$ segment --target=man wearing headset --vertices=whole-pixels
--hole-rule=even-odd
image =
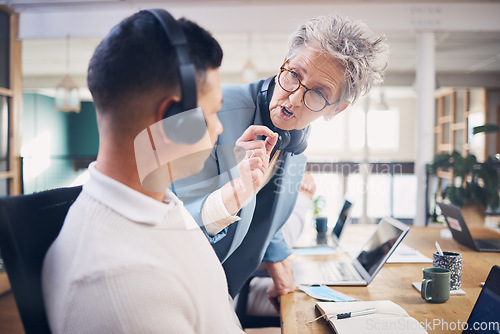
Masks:
[[[176,193],[206,233],[222,263],[227,276],[230,294],[234,297],[255,268],[263,261],[274,282],[268,290],[269,299],[277,306],[276,297],[296,289],[287,259],[291,253],[283,239],[280,229],[292,212],[307,159],[302,153],[306,149],[309,124],[320,117],[330,120],[370,89],[373,84],[381,82],[387,63],[387,46],[382,37],[377,36],[361,23],[338,16],[314,18],[298,28],[291,37],[289,51],[275,77],[245,85],[234,85],[223,88],[224,103],[219,115],[225,129],[224,133],[219,137],[217,146],[200,174],[174,183]],[[256,136],[256,125],[264,125],[281,134],[278,144],[270,151],[265,140]],[[242,168],[242,164],[256,156],[266,163],[267,173]],[[234,161],[231,144],[244,153]],[[232,167],[238,162],[237,168]]]
[[[229,301],[224,271],[211,246],[195,222],[174,194],[165,190],[171,181],[200,171],[222,129],[217,113],[223,103],[218,70],[223,55],[218,43],[207,31],[187,20],[175,20],[164,10],[146,10],[133,15],[116,25],[95,50],[88,69],[88,83],[97,111],[97,120],[100,139],[97,161],[89,166],[90,178],[68,213],[61,231],[45,257],[42,276],[44,300],[52,333],[243,333]],[[167,181],[161,188],[150,182],[149,176],[166,170]],[[184,127],[180,134],[173,133],[178,126]],[[190,104],[194,110],[186,109]]]

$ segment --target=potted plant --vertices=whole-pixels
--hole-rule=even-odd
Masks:
[[[326,203],[326,200],[324,196],[320,195],[316,196],[315,196],[312,202],[313,206],[313,213],[314,217],[315,217],[319,216],[322,211],[325,207]]]
[[[321,215],[322,210],[325,208],[326,204],[326,200],[324,196],[320,195],[319,195],[314,198],[312,202],[313,208],[313,215],[315,219],[316,225],[316,229],[318,233],[326,233],[327,231],[327,217]]]
[[[484,219],[486,207],[494,209],[498,208],[500,204],[500,197],[498,191],[499,180],[498,173],[493,161],[488,160],[484,163],[478,163],[476,157],[471,154],[463,157],[459,152],[455,151],[450,154],[448,153],[437,154],[433,162],[429,167],[431,172],[437,173],[438,168],[445,169],[452,169],[453,176],[452,183],[444,188],[441,193],[442,199],[447,199],[453,204],[460,207],[463,214],[467,222],[479,222],[484,223]],[[439,179],[438,190],[441,189],[441,179]]]

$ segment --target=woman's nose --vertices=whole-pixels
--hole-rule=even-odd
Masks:
[[[293,107],[294,106],[301,106],[303,103],[303,98],[304,94],[303,87],[299,87],[295,92],[290,93],[289,99]]]

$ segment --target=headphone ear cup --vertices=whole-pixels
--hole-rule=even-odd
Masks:
[[[201,108],[199,107],[186,111],[180,111],[181,107],[179,103],[176,103],[170,107],[165,114],[162,123],[164,132],[167,137],[174,142],[181,144],[193,144],[201,140],[207,131],[207,125]]]
[[[306,150],[308,144],[307,141],[308,133],[309,132],[304,129],[300,130],[293,130],[289,131],[290,135],[290,143],[286,149],[288,151],[293,153],[294,154],[300,154]]]
[[[279,134],[278,139],[276,143],[275,148],[278,150],[282,150],[286,148],[290,144],[290,140],[291,140],[289,131],[282,130],[278,129],[274,130]]]

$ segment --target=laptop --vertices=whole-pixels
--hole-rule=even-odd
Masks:
[[[500,308],[500,267],[496,265],[492,267],[492,268],[478,297],[464,329],[461,334],[479,334],[488,333],[486,334],[500,333],[500,324],[498,311]]]
[[[320,261],[302,261],[292,263],[292,268],[294,279],[297,284],[312,285],[317,285],[322,284],[340,286],[365,286],[369,284],[380,270],[387,260],[409,231],[408,226],[392,218],[383,218],[377,226],[375,231],[368,240],[352,262]]]
[[[454,239],[461,244],[477,251],[490,252],[500,252],[500,239],[474,239],[471,234],[462,215],[459,207],[441,202],[437,202],[440,208]]]
[[[294,243],[294,248],[299,250],[304,248],[308,249],[317,248],[335,248],[338,246],[339,240],[344,229],[349,219],[353,204],[349,201],[345,200],[341,210],[340,211],[337,221],[331,233],[329,234],[317,234],[315,229],[308,230],[303,232],[300,238]]]
[[[321,234],[317,235],[316,243],[318,247],[325,246],[337,247],[342,233],[350,215],[352,204],[349,200],[345,200],[336,223],[331,233],[327,235],[325,234]]]

